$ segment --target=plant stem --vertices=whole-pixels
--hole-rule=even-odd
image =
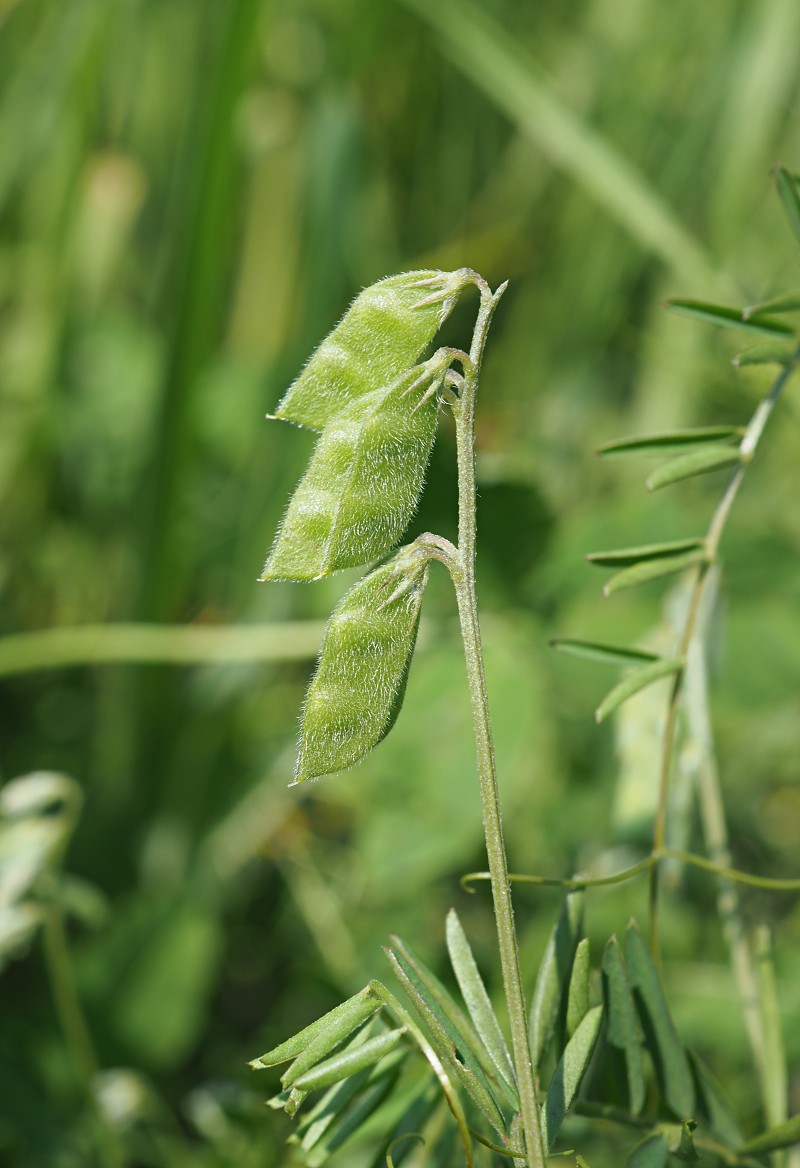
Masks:
[[[98,1068],[91,1039],[75,987],[60,908],[51,904],[47,909],[43,935],[48,972],[54,1003],[63,1034],[71,1052],[83,1086],[88,1091]]]
[[[475,580],[476,508],[474,429],[476,396],[482,358],[491,317],[506,285],[502,285],[493,295],[487,284],[480,282],[481,302],[459,399],[454,407],[457,435],[459,502],[458,558],[451,572],[456,592],[468,678],[480,784],[483,819],[505,995],[507,1006],[528,1168],[544,1168],[545,1158],[529,1041],[526,1006],[522,984],[497,781],[493,738],[490,723],[478,614]]]
[[[116,1133],[109,1125],[99,1108],[93,1087],[93,1081],[98,1071],[98,1065],[91,1037],[75,984],[64,927],[62,911],[57,904],[51,903],[46,910],[43,931],[46,964],[55,1007],[65,1040],[74,1060],[84,1094],[92,1112],[101,1159],[106,1168],[122,1168],[124,1162]]]
[[[676,675],[671,692],[662,740],[658,801],[653,840],[653,853],[663,854],[666,838],[666,823],[669,783],[675,746],[678,712],[685,682],[686,662],[695,636],[704,588],[711,567],[718,558],[719,544],[748,465],[754,454],[770,415],[792,373],[800,362],[800,347],[798,347],[752,415],[739,447],[741,461],[736,467],[712,516],[705,540],[707,559],[697,570],[689,601],[687,615],[677,654],[684,662],[684,668]],[[650,934],[651,951],[655,961],[659,958],[658,912],[659,868],[654,864],[649,874]]]

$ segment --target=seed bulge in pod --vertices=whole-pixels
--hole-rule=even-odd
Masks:
[[[460,292],[476,278],[468,268],[452,272],[421,270],[388,277],[368,287],[358,295],[340,322],[314,352],[277,407],[273,416],[321,431],[350,401],[394,382],[426,349],[451,311]]]
[[[351,402],[323,430],[306,471],[288,505],[260,580],[315,580],[337,570],[364,564],[385,553],[401,538],[417,506],[436,430],[437,406],[434,394],[427,397],[423,386],[410,393],[403,393],[419,379],[419,367],[411,370],[392,387],[372,391]]]
[[[348,591],[329,619],[316,670],[307,693],[302,714],[295,783],[346,769],[361,761],[391,729],[402,703],[408,671],[416,639],[422,596],[427,580],[429,553],[414,543],[371,572]]]

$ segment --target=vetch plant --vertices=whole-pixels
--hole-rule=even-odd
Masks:
[[[356,764],[388,732],[401,699],[430,559],[438,560],[448,568],[456,591],[469,679],[487,845],[506,997],[508,1003],[520,1123],[517,1138],[531,1166],[544,1164],[544,1149],[528,1040],[526,1012],[513,919],[482,658],[475,586],[475,517],[474,418],[481,364],[491,319],[506,286],[493,291],[477,273],[464,269],[451,273],[415,272],[382,281],[363,292],[331,335],[323,342],[279,406],[275,415],[323,430],[309,467],[289,505],[261,579],[311,579],[367,561],[386,552],[401,535],[417,503],[435,431],[437,410],[446,402],[456,421],[459,491],[459,546],[434,535],[423,535],[360,582],[345,597],[331,620],[304,709],[296,781]],[[461,291],[473,284],[479,289],[480,305],[469,352],[443,348],[422,364],[407,368],[430,342]],[[505,1121],[496,1108],[489,1108],[505,1136]],[[493,1097],[485,1087],[480,1095],[484,1103]],[[466,1120],[459,1122],[468,1148]],[[432,1066],[440,1058],[431,1050]]]
[[[739,356],[738,364],[777,363],[779,374],[749,422],[622,439],[605,445],[602,454],[664,456],[646,483],[651,491],[727,467],[730,476],[704,535],[590,554],[589,562],[612,571],[605,593],[676,575],[686,580],[687,599],[672,653],[561,638],[557,649],[627,670],[596,711],[600,722],[657,679],[671,679],[661,747],[658,804],[650,852],[631,867],[611,875],[556,878],[508,874],[483,663],[475,584],[476,510],[474,428],[477,393],[488,330],[506,285],[493,291],[477,273],[464,269],[452,273],[414,272],[380,281],[360,295],[282,400],[275,415],[321,431],[311,462],[285,513],[261,579],[309,580],[385,557],[345,595],[331,617],[303,709],[295,782],[354,766],[389,733],[402,702],[431,560],[447,567],[456,595],[468,677],[489,871],[463,878],[490,880],[511,1045],[502,1031],[461,923],[452,910],[445,926],[448,952],[460,1001],[403,941],[393,936],[386,952],[402,996],[376,981],[251,1064],[258,1069],[289,1062],[273,1105],[302,1116],[294,1136],[310,1165],[321,1165],[363,1125],[385,1135],[377,1164],[398,1165],[418,1151],[415,1141],[435,1132],[426,1153],[441,1168],[451,1168],[457,1156],[436,1118],[443,1100],[453,1114],[465,1165],[509,1163],[541,1168],[553,1154],[568,1114],[582,1115],[584,1125],[615,1123],[636,1137],[627,1163],[633,1168],[658,1168],[695,1159],[747,1168],[800,1140],[800,1117],[788,1115],[780,1033],[768,938],[754,947],[743,926],[736,888],[741,884],[796,891],[800,882],[750,875],[732,869],[708,717],[705,640],[716,587],[720,543],[737,494],[766,424],[800,358],[798,331],[785,317],[800,310],[800,296],[793,294],[740,310],[692,300],[671,301],[675,311],[749,334],[761,343]],[[660,978],[659,869],[665,858],[698,867],[716,877],[721,920],[730,951],[761,1092],[761,1131],[747,1135],[714,1078],[678,1033]],[[440,409],[450,409],[457,425],[458,544],[427,532],[393,553],[417,505]],[[649,944],[634,921],[608,940],[598,969],[592,972],[589,941],[583,934],[584,890],[647,873],[650,884]],[[541,963],[527,1012],[510,893],[512,880],[571,889]],[[700,814],[707,856],[667,847],[667,815],[681,711],[700,760]],[[472,286],[481,298],[469,350],[442,348],[420,360],[458,296]],[[794,233],[800,238],[800,189],[796,177],[779,168],[778,187]]]

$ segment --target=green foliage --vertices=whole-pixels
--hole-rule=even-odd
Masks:
[[[603,721],[617,710],[623,703],[649,686],[661,679],[679,674],[685,666],[681,659],[664,659],[634,669],[627,673],[623,678],[606,696],[595,711],[595,718],[598,723]]]
[[[257,1069],[279,1064],[290,1059],[295,1060],[290,1069],[281,1079],[287,1082],[312,1066],[373,1015],[379,1007],[368,987],[341,1004],[292,1037],[253,1061],[252,1065]]]
[[[776,170],[776,180],[778,191],[784,207],[788,221],[796,238],[800,241],[800,193],[797,176],[790,173],[785,167],[779,166]]]
[[[64,879],[59,871],[65,850],[77,825],[82,799],[79,787],[68,777],[48,772],[39,772],[8,782],[0,791],[0,969],[10,959],[26,951],[39,927],[47,919],[47,905],[70,897],[59,895],[59,886]]]
[[[684,315],[702,322],[714,324],[751,334],[772,337],[792,337],[795,333],[793,326],[785,322],[771,318],[751,309],[739,309],[692,300],[673,299],[668,302],[670,308],[677,313]]]
[[[513,1090],[514,1070],[507,1046],[464,930],[455,911],[451,909],[448,914],[446,923],[448,952],[452,966],[471,1019],[495,1070],[505,1084]]]
[[[607,943],[602,962],[604,999],[606,1003],[607,1028],[606,1033],[608,1044],[620,1051],[623,1057],[627,1087],[627,1105],[632,1115],[638,1115],[644,1106],[645,1098],[645,1074],[643,1048],[640,1028],[629,977],[620,945],[616,937],[612,936]]]
[[[648,490],[653,491],[694,476],[730,466],[739,461],[740,457],[739,450],[715,447],[701,447],[664,464],[649,476],[646,483]]]
[[[548,1152],[553,1148],[556,1137],[573,1102],[589,1064],[597,1038],[602,1018],[602,1006],[596,1006],[588,1011],[565,1047],[549,1085],[543,1112],[543,1135]]]
[[[524,1159],[531,1168],[545,1163],[576,1100],[587,1115],[616,1116],[648,1133],[629,1155],[628,1165],[665,1166],[671,1156],[688,1163],[701,1158],[694,1144],[699,1115],[708,1124],[711,1143],[721,1133],[731,1146],[724,1154],[734,1163],[740,1134],[711,1078],[688,1053],[678,1033],[656,964],[634,920],[627,927],[623,949],[613,935],[606,946],[601,968],[602,1002],[593,1005],[589,939],[582,936],[583,896],[569,895],[541,960],[529,1019],[524,1020],[516,936],[507,896],[508,876],[497,800],[472,571],[475,522],[473,422],[478,373],[487,327],[501,290],[493,295],[484,289],[469,358],[460,356],[465,374],[450,374],[458,442],[459,548],[430,534],[399,554],[403,560],[423,549],[423,574],[430,557],[440,558],[450,570],[458,601],[471,692],[488,854],[513,1051],[511,1058],[462,927],[451,910],[447,927],[449,955],[468,1010],[468,1017],[436,975],[397,937],[386,955],[412,1009],[410,1015],[386,988],[375,982],[371,991],[398,1026],[372,1035],[350,1004],[353,1020],[315,1036],[282,1079],[285,1091],[273,1102],[295,1115],[310,1090],[331,1088],[344,1079],[364,1075],[410,1039],[427,1061],[456,1120],[467,1165],[472,1165],[471,1140]],[[747,462],[752,458],[768,418],[799,356],[788,362],[744,430],[730,426],[671,432],[606,444],[603,453],[679,453],[649,477],[650,490],[724,466],[736,466],[704,538],[651,542],[586,556],[591,564],[618,570],[604,590],[607,596],[624,588],[691,570],[693,577],[675,657],[563,638],[554,644],[564,652],[606,663],[633,666],[596,709],[598,723],[655,681],[673,677],[660,756],[658,802],[650,857],[615,876],[584,883],[614,883],[647,871],[650,882],[651,946],[658,955],[659,862],[667,856],[679,857],[726,880],[734,875],[717,845],[717,861],[665,848],[666,818],[680,697],[696,682],[693,652],[702,610],[703,590]],[[315,687],[329,674],[344,693],[320,704],[321,736],[353,742],[361,754],[379,739],[373,728],[362,743],[359,728],[365,717],[347,718],[349,706],[363,679],[359,663],[352,665],[349,639],[340,644],[329,632],[304,717],[316,719]],[[732,327],[794,335],[793,330],[751,308],[740,312],[697,301],[672,302],[684,314]],[[758,966],[760,1052],[778,1053],[782,1042],[771,960]],[[766,1118],[785,1116],[786,1076],[770,1064],[761,1068]],[[406,624],[404,636],[387,626],[385,649],[405,668],[414,642],[415,621]],[[765,1148],[769,1150],[793,1139],[794,1127],[779,1122]],[[472,1112],[503,1142],[496,1144],[471,1126]],[[375,578],[374,572],[345,598],[344,608]],[[389,692],[393,703],[401,670],[396,664]],[[577,1098],[591,1066],[591,1083],[585,1101]],[[740,978],[752,959],[744,950],[738,958]],[[777,311],[793,311],[793,298],[777,300]],[[706,794],[706,813],[718,796],[713,789]],[[365,686],[364,712],[368,717],[370,685]],[[331,1048],[360,1029],[342,1050]],[[296,1038],[278,1052],[296,1049],[302,1040]],[[336,474],[329,468],[321,477],[332,484]],[[387,721],[382,698],[378,703],[382,723]],[[389,599],[409,591],[405,583]],[[648,1065],[656,1080],[648,1084]]]
[[[598,453],[605,456],[629,454],[660,455],[691,449],[698,446],[706,446],[712,443],[738,443],[744,435],[743,427],[725,425],[723,426],[711,426],[665,432],[642,437],[640,436],[617,439],[606,443],[598,449]],[[770,352],[775,353],[774,347]]]
[[[704,542],[696,539],[677,541],[604,553],[591,553],[585,558],[600,567],[623,567],[605,585],[603,594],[607,596],[621,589],[676,573],[704,562],[706,557]]]
[[[568,638],[555,638],[550,643],[552,648],[568,655],[605,664],[627,666],[656,662],[659,657],[655,654],[634,648],[620,647]]]
[[[637,1001],[641,1021],[645,1031],[648,1049],[653,1059],[664,1099],[677,1118],[686,1119],[693,1115],[695,1107],[694,1085],[686,1055],[674,1026],[658,974],[636,924],[630,924],[625,935],[625,958],[632,991]]]
[[[705,330],[660,309],[665,298],[685,293],[795,325],[797,228],[796,129],[800,11],[792,0],[716,5],[650,0],[531,5],[310,0],[31,4],[0,2],[0,767],[2,782],[40,770],[72,777],[86,801],[65,856],[47,850],[58,808],[2,824],[43,846],[38,878],[4,910],[12,924],[0,995],[0,1159],[19,1168],[79,1168],[105,1162],[92,1099],[110,1120],[125,1162],[163,1168],[277,1168],[329,1157],[332,1168],[387,1168],[383,1148],[407,1168],[463,1164],[460,1136],[429,1063],[405,1045],[344,1084],[312,1093],[293,1124],[263,1107],[263,1081],[244,1062],[372,978],[389,925],[415,943],[441,975],[437,937],[461,873],[481,862],[462,652],[444,572],[432,571],[402,720],[351,780],[303,785],[287,797],[298,711],[326,619],[353,580],[334,576],[306,589],[252,583],[316,435],[260,422],[348,302],[387,271],[478,268],[494,282],[511,277],[478,408],[478,579],[506,834],[513,863],[556,876],[613,875],[646,854],[658,783],[658,735],[672,678],[633,697],[598,733],[586,715],[603,698],[604,677],[543,646],[560,629],[612,650],[621,668],[675,655],[687,582],[624,589],[598,607],[596,574],[579,563],[584,549],[634,547],[695,534],[738,463],[645,498],[633,465],[588,457],[612,435],[728,429],[732,449],[772,376],[793,363],[795,344],[733,329]],[[666,842],[705,850],[695,794],[711,759],[724,784],[731,864],[796,875],[800,733],[793,693],[800,663],[796,426],[772,425],[722,540],[725,600],[704,632],[717,752],[700,746],[681,709]],[[678,1031],[689,1043],[699,1102],[728,1150],[780,1124],[767,1106],[714,910],[716,875],[659,861],[665,984]],[[798,1066],[796,894],[740,887],[740,918],[775,927],[778,1001],[786,1052],[771,1059],[776,1080]],[[101,1070],[93,1096],[59,1023],[47,976],[44,914],[58,904],[71,965]],[[640,1137],[635,1130],[586,1115],[567,1119],[560,1144],[593,1168],[618,1168]],[[454,536],[451,422],[446,418],[430,460],[417,528]],[[514,885],[524,976],[532,987],[556,909],[550,892]],[[642,883],[587,895],[593,954],[634,912],[645,926]],[[483,886],[457,903],[502,1028],[505,1020]],[[743,1131],[720,1130],[696,1051],[722,1080]],[[431,346],[461,343],[473,293],[467,289]],[[474,1145],[475,1168],[512,1163],[506,1155]],[[790,231],[766,180],[774,159]],[[574,1106],[582,1110],[596,1090],[591,1066]],[[702,1121],[694,1144],[713,1162]],[[592,1061],[608,1057],[602,1032]]]
[[[549,1044],[557,1033],[559,1018],[563,1017],[566,1007],[566,994],[570,976],[582,929],[584,896],[580,893],[574,893],[567,897],[557,923],[551,934],[540,965],[533,995],[530,1022],[532,1055],[535,1067],[539,1067]]]

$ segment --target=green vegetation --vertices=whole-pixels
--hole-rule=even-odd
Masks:
[[[664,1164],[669,1149],[710,1157],[703,1124],[744,1163],[788,1163],[798,1110],[800,918],[795,887],[800,821],[798,438],[792,384],[760,441],[725,529],[712,519],[723,484],[749,460],[770,393],[794,353],[797,246],[769,177],[772,166],[795,233],[798,8],[793,0],[716,5],[648,0],[588,0],[578,5],[445,2],[134,0],[0,1],[0,605],[1,835],[0,1160],[16,1167],[296,1168],[308,1159],[310,1106],[293,1119],[263,1107],[267,1075],[245,1065],[368,986],[369,1012],[389,1020],[293,1074],[295,1090],[341,1091],[360,1074],[379,1110],[330,1168],[381,1166],[405,1111],[410,1137],[391,1147],[395,1164],[462,1163],[461,1135],[417,1051],[440,1033],[413,1008],[441,984],[466,1038],[477,1032],[475,1082],[496,1084],[482,1106],[445,1074],[465,1123],[514,1108],[498,950],[484,886],[458,880],[486,863],[458,618],[445,572],[431,570],[402,711],[389,736],[354,772],[291,789],[298,713],[327,617],[359,579],[353,570],[308,585],[254,582],[291,490],[310,461],[313,436],[263,419],[359,290],[396,271],[479,270],[493,287],[511,279],[493,328],[477,411],[478,575],[488,685],[511,870],[522,968],[548,1095],[546,1127],[593,1166]],[[380,539],[455,538],[456,436],[445,418],[430,456],[424,498],[404,537],[417,480]],[[598,1102],[591,1076],[572,1099],[596,1034],[618,1069],[619,1098]],[[575,653],[612,663],[662,676],[627,700]],[[475,294],[464,291],[434,343],[462,345],[474,322]],[[382,735],[406,678],[403,653],[378,685],[388,713],[366,737]],[[654,904],[666,1003],[647,954]],[[675,751],[660,753],[665,708],[678,733]],[[427,453],[424,410],[405,443]],[[548,885],[585,885],[608,882],[566,901]],[[651,1073],[636,1026],[646,1016],[647,1049],[661,1051]],[[694,606],[681,571],[706,581]],[[476,1163],[510,1161],[476,1143]],[[354,408],[360,436],[370,425],[365,404]]]

